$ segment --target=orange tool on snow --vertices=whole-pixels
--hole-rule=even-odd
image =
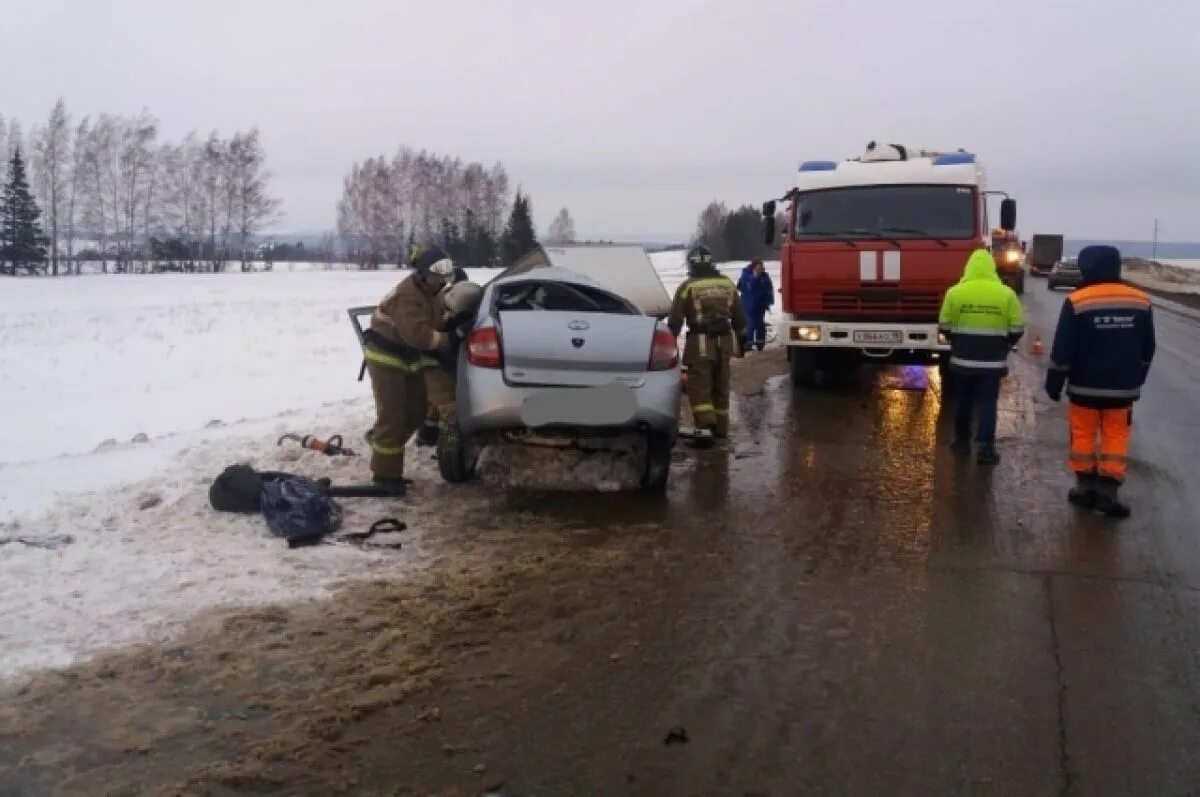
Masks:
[[[285,440],[292,440],[297,442],[304,448],[331,456],[356,456],[354,451],[344,447],[342,435],[334,435],[328,441],[309,435],[301,436],[293,434],[285,434],[279,438],[277,445],[282,445]]]

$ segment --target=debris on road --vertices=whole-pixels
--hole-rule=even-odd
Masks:
[[[686,730],[682,725],[672,729],[668,732],[664,741],[664,746],[669,746],[673,744],[687,744],[690,740]]]

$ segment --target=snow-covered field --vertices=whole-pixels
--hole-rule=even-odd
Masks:
[[[368,480],[365,458],[331,459],[275,444],[281,433],[342,434],[359,451],[373,415],[369,381],[356,382],[361,355],[345,308],[375,303],[403,274],[395,271],[367,272],[278,267],[268,274],[86,276],[59,280],[7,280],[0,285],[0,416],[8,421],[0,437],[0,665],[0,680],[31,668],[62,665],[110,646],[170,638],[186,619],[210,607],[318,598],[343,579],[400,570],[420,555],[419,537],[400,554],[333,545],[292,551],[267,534],[260,519],[215,514],[208,506],[207,487],[223,468],[238,461],[346,482]],[[670,292],[687,274],[681,251],[651,256]],[[426,457],[414,459],[414,479],[438,479]],[[65,535],[72,542],[43,549],[17,540],[51,540]],[[349,505],[346,525],[370,522]],[[735,279],[743,264],[728,264],[722,269]],[[495,273],[481,270],[470,276],[484,283]],[[778,286],[778,263],[767,265]]]

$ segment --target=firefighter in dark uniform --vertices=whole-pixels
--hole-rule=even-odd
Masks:
[[[441,291],[454,276],[455,266],[441,249],[432,247],[422,251],[412,263],[413,271],[380,302],[372,316],[370,327],[364,334],[364,353],[375,399],[377,420],[370,434],[372,453],[371,468],[375,482],[399,495],[404,493],[404,448],[410,438],[425,424],[428,404],[440,409],[454,402],[453,381],[441,366],[450,340],[447,332],[441,329],[443,310],[440,299]]]
[[[725,439],[729,431],[730,360],[743,355],[747,328],[747,320],[735,283],[716,269],[711,252],[705,246],[696,246],[688,252],[689,276],[676,291],[668,320],[669,329],[677,339],[686,321],[688,330],[682,364],[687,367],[687,394],[696,430],[696,445],[711,446],[715,439]]]

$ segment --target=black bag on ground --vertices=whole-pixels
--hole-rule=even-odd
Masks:
[[[256,513],[261,510],[261,497],[263,485],[263,477],[254,469],[244,465],[234,465],[225,469],[214,481],[209,490],[210,503],[215,510],[229,512]]]
[[[277,478],[265,478],[262,485],[261,508],[271,533],[287,540],[290,547],[314,544],[341,527],[343,511],[340,505],[328,495],[328,486],[303,477],[286,474],[275,474]]]
[[[262,509],[262,494],[264,484],[268,481],[281,478],[297,478],[285,473],[265,471],[259,472],[248,466],[239,464],[227,467],[214,481],[209,490],[210,503],[215,510],[222,511],[244,513],[259,513]],[[320,480],[327,485],[329,480]]]

